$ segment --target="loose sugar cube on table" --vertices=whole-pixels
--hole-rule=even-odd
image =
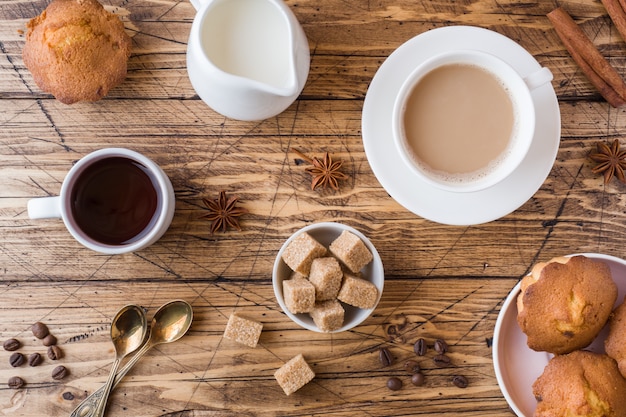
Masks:
[[[351,272],[356,273],[360,271],[363,267],[373,260],[373,256],[363,241],[359,237],[348,231],[344,231],[330,244],[329,248],[330,252],[342,262]]]
[[[313,309],[315,302],[315,286],[308,280],[300,275],[288,280],[283,281],[283,295],[286,306],[289,311],[294,314],[307,313]]]
[[[321,301],[335,299],[341,286],[343,275],[339,262],[334,257],[323,257],[314,259],[312,262],[310,270],[309,280],[315,288],[316,297],[316,301]]]
[[[308,234],[309,233],[304,232],[295,237],[288,245],[285,249],[282,255],[283,260],[292,270],[300,273],[305,276],[309,275],[311,264],[314,259],[324,256],[327,252],[327,249],[320,243]]]
[[[224,337],[242,344],[252,347],[256,347],[262,331],[263,324],[251,319],[243,317],[236,313],[232,313],[230,317],[224,332]]]
[[[315,376],[314,372],[307,363],[302,354],[299,354],[291,359],[275,372],[274,376],[286,395],[290,395],[311,381]]]
[[[343,325],[345,312],[339,301],[334,299],[326,301],[317,302],[313,310],[309,313],[317,327],[324,332],[330,332],[339,329]]]
[[[365,309],[370,309],[375,306],[378,295],[378,288],[371,282],[349,273],[345,273],[342,286],[337,297],[341,301],[352,306]]]

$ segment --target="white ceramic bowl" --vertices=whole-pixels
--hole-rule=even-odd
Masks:
[[[537,352],[528,348],[525,335],[521,330],[517,322],[517,310],[516,299],[520,292],[519,282],[509,294],[502,306],[496,322],[492,347],[494,367],[498,383],[505,398],[512,410],[520,417],[532,417],[536,406],[536,401],[532,392],[532,386],[534,382],[542,373],[552,355],[545,352]],[[587,257],[605,262],[610,268],[615,282],[618,288],[617,306],[623,301],[626,294],[626,262],[622,259],[608,255],[592,253],[581,253]],[[604,349],[603,343],[609,329],[605,326],[594,342],[585,349],[596,352],[603,353]]]
[[[333,222],[323,222],[309,225],[295,232],[283,245],[277,255],[273,269],[273,287],[277,301],[287,316],[296,323],[307,329],[318,332],[322,332],[314,323],[311,317],[307,314],[292,314],[286,307],[283,296],[282,282],[290,277],[292,271],[282,259],[282,255],[286,248],[293,239],[300,234],[306,232],[327,248],[344,230],[351,232],[362,240],[373,255],[373,260],[361,270],[362,277],[373,283],[378,289],[378,296],[375,306],[371,309],[361,309],[341,303],[345,310],[344,325],[331,333],[346,331],[360,324],[372,313],[379,301],[383,291],[384,283],[384,271],[381,259],[376,249],[369,239],[357,230],[349,226]]]

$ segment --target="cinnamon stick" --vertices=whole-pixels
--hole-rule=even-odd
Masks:
[[[601,0],[611,20],[620,34],[622,39],[626,41],[626,12],[623,3],[626,3],[626,0]]]
[[[602,55],[571,17],[565,10],[560,7],[547,14],[547,16],[553,25],[559,37],[575,61],[589,80],[605,99],[614,107],[619,107],[626,104],[626,85],[619,74]]]

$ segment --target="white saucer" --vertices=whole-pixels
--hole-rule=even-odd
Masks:
[[[365,153],[375,175],[387,192],[399,203],[417,215],[436,222],[453,225],[467,225],[483,223],[497,219],[510,213],[525,203],[541,186],[551,170],[558,150],[561,126],[559,105],[553,88],[550,83],[536,89],[532,93],[536,108],[536,132],[530,150],[521,165],[510,177],[488,189],[472,193],[455,193],[444,191],[422,181],[404,163],[394,144],[392,136],[392,112],[395,98],[403,82],[415,68],[432,55],[455,49],[475,49],[494,54],[511,65],[524,77],[542,68],[531,54],[511,39],[490,30],[466,26],[452,26],[430,30],[407,41],[392,53],[382,64],[372,80],[365,98],[362,116],[362,134]]]
[[[518,417],[532,417],[536,407],[536,402],[532,390],[532,386],[535,380],[542,374],[552,355],[545,352],[538,352],[528,348],[525,335],[521,330],[517,322],[517,308],[516,301],[520,291],[519,282],[509,294],[502,306],[495,325],[492,349],[494,368],[500,388],[507,402]],[[618,295],[615,306],[621,304],[626,294],[626,262],[622,259],[608,255],[593,253],[583,253],[587,257],[605,262],[610,267],[613,278],[618,288]],[[605,327],[592,344],[585,349],[604,354],[604,340],[608,333],[608,326]]]

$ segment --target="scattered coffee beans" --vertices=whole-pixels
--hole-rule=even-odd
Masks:
[[[454,376],[452,380],[453,384],[459,388],[466,388],[468,385],[468,381],[466,377],[459,375],[455,376]]]
[[[395,377],[392,377],[388,379],[387,384],[387,388],[391,390],[396,391],[402,388],[402,382],[399,378]]]
[[[68,369],[61,365],[56,367],[55,367],[52,372],[52,378],[56,380],[60,380],[64,378],[68,375]]]
[[[14,351],[20,348],[21,344],[17,339],[13,338],[6,340],[3,344],[3,346],[4,350],[9,351]]]
[[[18,352],[15,352],[10,356],[9,361],[11,366],[14,367],[18,367],[22,365],[25,361],[24,355]]]
[[[31,329],[33,334],[36,338],[41,339],[45,338],[49,333],[49,331],[47,327],[44,323],[38,322],[37,322],[33,324]]]
[[[427,350],[427,346],[426,342],[423,338],[419,338],[416,342],[414,346],[414,350],[417,355],[419,356],[423,356],[425,355]]]
[[[18,389],[24,386],[25,382],[22,378],[17,376],[14,376],[8,379],[8,386],[13,389]]]
[[[450,359],[447,355],[443,354],[438,354],[440,355],[436,355],[433,359],[434,363],[439,367],[444,367],[449,365],[451,361]]]
[[[31,326],[31,330],[34,336],[42,341],[43,345],[48,347],[47,355],[52,360],[57,360],[63,357],[63,351],[56,345],[57,341],[55,336],[51,334],[47,326],[41,322],[36,322]],[[22,365],[26,362],[32,367],[37,366],[44,361],[44,357],[39,353],[35,352],[31,354],[26,358],[21,352],[13,352],[9,358],[9,362],[12,367],[18,367]],[[15,351],[21,347],[21,342],[13,337],[3,342],[3,348],[7,351]],[[65,378],[69,373],[68,369],[63,366],[57,366],[52,372],[52,379],[59,380]],[[14,389],[18,389],[25,385],[25,381],[20,376],[13,376],[8,381],[8,386]]]
[[[389,350],[387,348],[383,347],[379,349],[379,359],[381,363],[384,367],[391,365],[393,362],[393,357]]]
[[[437,339],[434,344],[434,348],[437,353],[439,354],[443,354],[447,352],[448,350],[448,345],[445,341],[441,339]]]
[[[35,352],[30,355],[29,354],[28,361],[29,366],[33,367],[39,365],[43,360],[42,356],[38,353]]]
[[[47,355],[49,359],[53,360],[57,360],[61,358],[63,356],[62,351],[58,346],[54,345],[49,347],[48,348]]]
[[[404,365],[404,369],[410,374],[412,374],[420,372],[420,367],[418,363],[416,361],[412,360],[407,360]]]
[[[421,386],[424,384],[425,380],[423,373],[419,372],[416,373],[411,376],[411,381],[413,385],[417,386]]]
[[[56,337],[50,333],[43,338],[42,342],[44,346],[49,346],[56,345],[57,341]]]

